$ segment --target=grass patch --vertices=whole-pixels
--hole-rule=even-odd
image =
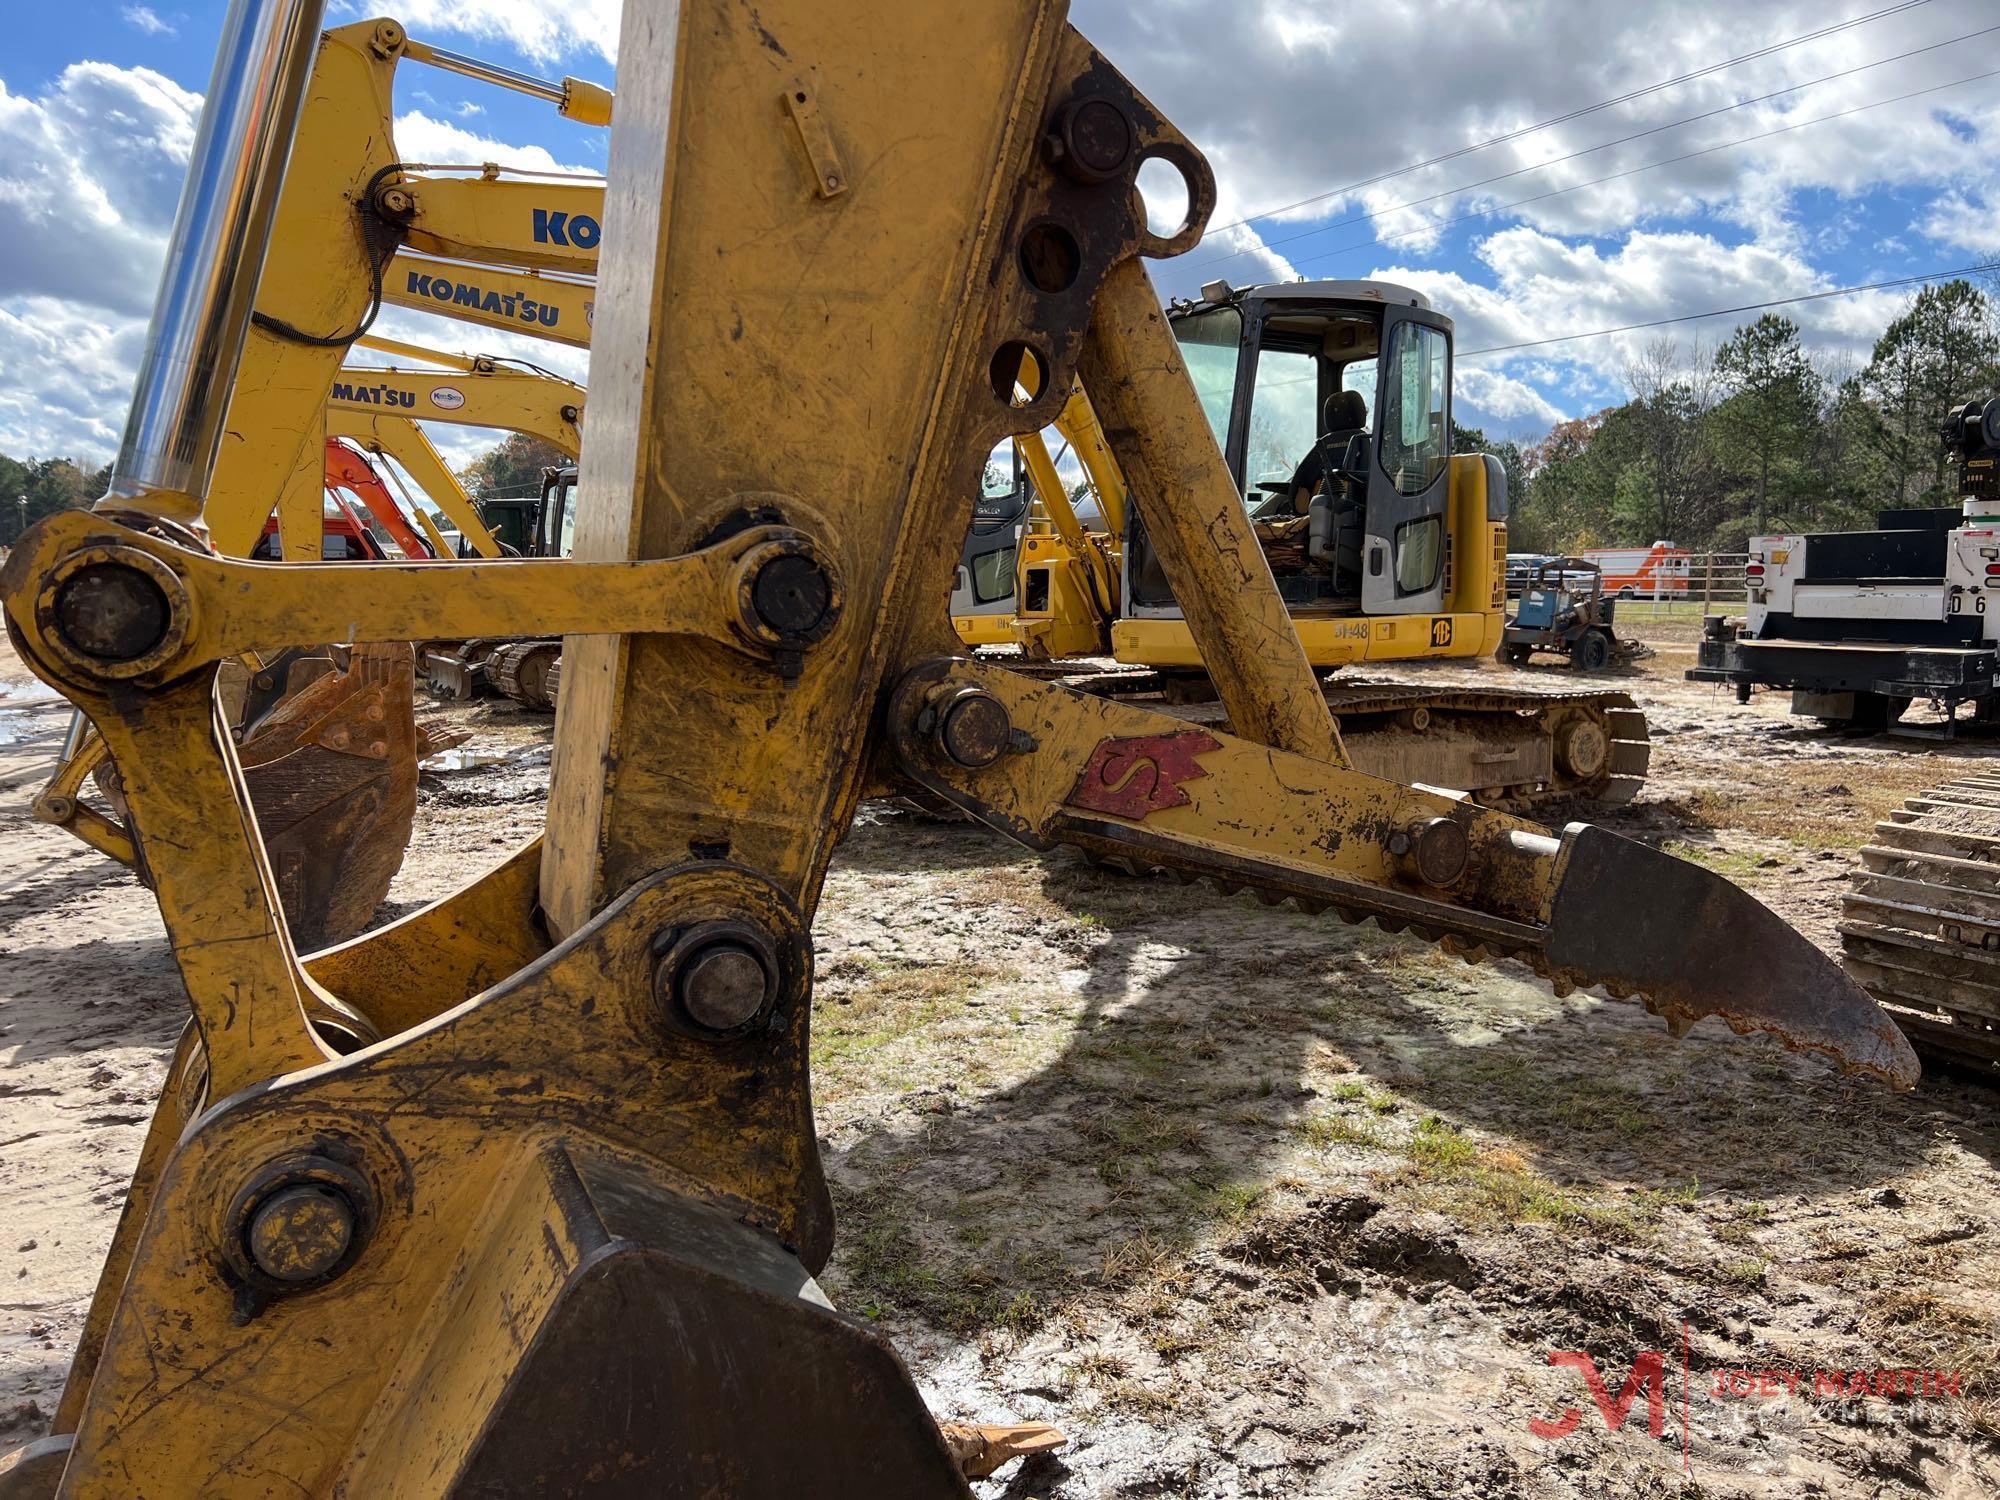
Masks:
[[[1768,1262],[1758,1257],[1746,1257],[1727,1262],[1720,1268],[1723,1279],[1735,1285],[1743,1287],[1757,1287],[1765,1284]]]
[[[816,1007],[813,1041],[814,1069],[830,1069],[867,1060],[870,1055],[909,1036],[961,1008],[964,1001],[986,987],[1020,978],[1019,970],[988,963],[963,961],[894,968],[874,960],[854,965],[870,976],[839,1001]]]
[[[1049,1288],[999,1276],[983,1266],[940,1268],[940,1257],[918,1244],[916,1236],[894,1215],[880,1214],[864,1219],[849,1218],[844,1224],[839,1256],[829,1278],[839,1289],[838,1304],[871,1319],[890,1314],[915,1315],[960,1337],[1000,1330],[1025,1333],[1040,1327],[1050,1315]]]
[[[1394,1180],[1409,1190],[1420,1205],[1438,1211],[1471,1229],[1498,1229],[1514,1223],[1537,1222],[1585,1227],[1615,1240],[1638,1239],[1646,1226],[1642,1217],[1625,1204],[1604,1204],[1576,1194],[1535,1171],[1518,1151],[1502,1146],[1481,1147],[1456,1126],[1433,1114],[1420,1121],[1403,1149],[1410,1162]]]
[[[1421,1168],[1434,1173],[1446,1174],[1464,1171],[1478,1159],[1478,1148],[1457,1128],[1434,1114],[1419,1121],[1405,1149],[1411,1160]]]
[[[1315,1112],[1286,1123],[1286,1130],[1315,1151],[1328,1151],[1340,1145],[1384,1149],[1390,1144],[1374,1127],[1364,1121],[1351,1120],[1334,1112]]]

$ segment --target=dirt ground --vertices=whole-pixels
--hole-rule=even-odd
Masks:
[[[1205,890],[1121,878],[961,827],[868,808],[840,852],[819,913],[814,1059],[821,1144],[842,1222],[827,1289],[894,1340],[939,1415],[1056,1422],[1069,1449],[982,1485],[985,1496],[1989,1496],[2000,1492],[2000,1093],[1945,1076],[1898,1097],[1708,1023],[1679,1044],[1638,1007],[1580,993],[1560,1001],[1516,965],[1469,968],[1420,943]],[[184,1004],[150,897],[126,875],[26,815],[68,716],[0,655],[0,1446],[38,1434],[52,1409]],[[1981,765],[1994,750],[1836,737],[1679,680],[1693,646],[1666,639],[1636,671],[1604,674],[1649,710],[1656,753],[1647,791],[1603,821],[1737,878],[1827,946],[1855,846],[1900,798]],[[445,891],[540,823],[548,721],[482,706],[460,768],[425,776],[420,829],[386,917]],[[1658,1370],[1614,1433],[1566,1350],[1587,1352],[1615,1400],[1629,1375]],[[1490,666],[1433,670],[1440,683],[1504,673]]]

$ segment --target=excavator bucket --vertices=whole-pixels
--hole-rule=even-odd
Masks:
[[[307,677],[246,728],[238,747],[258,824],[266,846],[295,946],[303,952],[347,939],[361,931],[386,896],[413,831],[420,747],[414,711],[412,651],[405,643],[384,643],[352,647],[344,666],[329,654],[292,658],[292,677]]]

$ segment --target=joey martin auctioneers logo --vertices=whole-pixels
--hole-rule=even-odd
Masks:
[[[1676,1404],[1684,1468],[1690,1468],[1692,1414],[1697,1398],[1704,1402],[1765,1400],[1806,1396],[1819,1401],[1843,1402],[1872,1399],[1934,1398],[1963,1395],[1965,1387],[1961,1371],[1933,1369],[1820,1369],[1728,1367],[1696,1372],[1691,1366],[1689,1325],[1683,1322],[1679,1369],[1673,1371],[1664,1352],[1639,1350],[1621,1387],[1614,1393],[1591,1353],[1575,1350],[1551,1350],[1548,1355],[1550,1366],[1575,1370],[1609,1433],[1620,1432],[1643,1396],[1647,1427],[1653,1439],[1665,1437],[1668,1410]],[[1536,1418],[1528,1423],[1534,1435],[1553,1442],[1567,1438],[1586,1422],[1583,1410],[1571,1404],[1552,1419]],[[1678,1382],[1679,1392],[1670,1392],[1669,1385]]]

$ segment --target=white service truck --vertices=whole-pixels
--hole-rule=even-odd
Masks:
[[[1731,684],[1742,702],[1758,687],[1790,690],[1793,712],[1857,729],[1890,729],[1914,700],[1925,699],[1944,711],[1946,736],[1963,723],[1958,710],[1970,704],[1975,723],[2000,722],[2000,408],[2000,397],[1954,409],[1942,431],[1958,480],[1958,505],[1883,511],[1878,530],[1751,538],[1746,566],[1747,612],[1743,622],[1712,619],[1688,679]]]

